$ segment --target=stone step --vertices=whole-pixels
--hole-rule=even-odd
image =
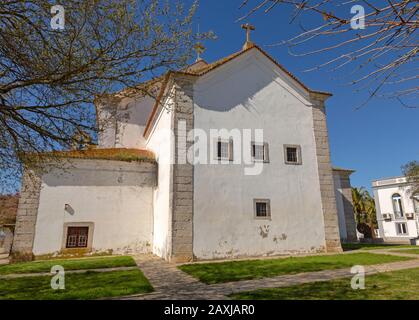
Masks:
[[[5,259],[9,257],[9,254],[7,253],[2,253],[4,254],[0,254],[0,260],[3,259]]]
[[[4,248],[0,248],[0,254],[4,254],[7,253],[6,249]]]

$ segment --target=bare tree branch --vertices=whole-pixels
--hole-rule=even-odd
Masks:
[[[96,118],[93,103],[96,96],[129,87],[132,94],[154,95],[150,87],[137,85],[167,71],[184,67],[190,57],[194,42],[191,25],[196,3],[189,8],[170,0],[80,0],[64,1],[65,23],[64,30],[53,30],[50,25],[52,15],[50,11],[56,1],[36,0],[1,0],[0,5],[0,179],[7,175],[13,182],[21,167],[31,159],[24,154],[38,154],[37,161],[44,152],[68,148],[79,140],[81,133],[91,136],[94,140],[97,133]],[[2,179],[1,188],[7,187]]]
[[[400,97],[406,95],[412,100],[417,99],[417,63],[417,59],[419,44],[417,35],[419,2],[411,0],[387,0],[383,1],[363,0],[338,1],[326,0],[249,0],[242,3],[242,8],[247,8],[247,13],[240,19],[244,19],[260,11],[273,14],[273,8],[277,7],[281,10],[291,8],[295,11],[292,15],[291,22],[298,16],[302,31],[290,39],[272,44],[271,46],[282,45],[288,45],[290,54],[302,57],[312,55],[327,56],[323,53],[334,52],[334,56],[317,64],[305,71],[311,71],[326,68],[334,72],[338,70],[351,76],[351,84],[356,85],[366,82],[365,87],[370,93],[370,97],[384,96],[401,101]],[[365,10],[365,29],[353,29],[351,22],[353,15],[350,10],[354,4],[363,5]],[[319,16],[323,19],[322,23],[307,28],[301,25],[310,16]],[[342,68],[352,68],[346,73]]]

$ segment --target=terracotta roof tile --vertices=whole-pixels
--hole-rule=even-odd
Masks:
[[[244,50],[239,51],[205,66],[202,68],[186,72],[192,75],[201,76],[232,60],[241,55],[253,49],[254,48],[258,50],[276,65],[283,71],[298,83],[309,92],[324,94],[328,95],[332,95],[331,93],[313,90],[309,88],[303,83],[299,79],[286,69],[274,59],[267,53],[258,46],[254,44]]]
[[[198,69],[190,70],[186,72],[189,73],[193,75],[201,76],[222,65],[229,61],[233,60],[235,58],[240,55],[249,50],[248,48],[247,50],[243,50],[232,54],[228,56],[206,65]]]
[[[348,172],[352,172],[352,173],[356,171],[352,169],[343,168],[339,167],[332,167],[332,170],[335,171],[341,171]]]
[[[133,161],[142,162],[155,162],[155,157],[154,153],[148,150],[141,149],[127,148],[94,148],[92,149],[80,150],[58,151],[53,152],[48,154],[48,153],[45,154],[46,156],[66,158],[81,159],[89,159],[108,160],[125,161],[129,162]]]

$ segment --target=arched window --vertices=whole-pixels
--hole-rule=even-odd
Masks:
[[[415,213],[418,213],[419,215],[419,193],[415,193],[413,196],[413,201],[414,209]]]
[[[402,199],[400,195],[400,194],[396,194],[398,193],[392,195],[393,210],[396,218],[401,218],[404,216],[402,204]]]

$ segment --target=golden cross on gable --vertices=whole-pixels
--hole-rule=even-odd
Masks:
[[[196,61],[197,61],[201,60],[201,56],[200,55],[205,51],[205,47],[199,42],[197,42],[194,47],[195,52],[197,53],[197,57]]]
[[[246,42],[244,46],[244,49],[246,49],[251,45],[253,44],[250,39],[250,32],[255,30],[255,27],[252,25],[248,23],[241,25],[241,29],[242,28],[246,30]]]

